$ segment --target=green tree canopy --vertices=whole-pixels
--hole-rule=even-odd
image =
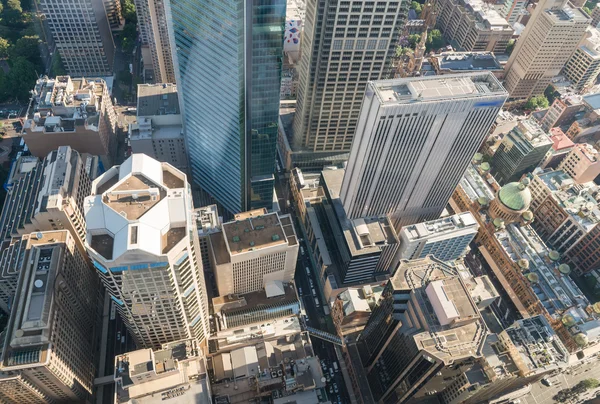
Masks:
[[[419,16],[420,12],[421,14],[422,8],[421,4],[416,1],[412,1],[411,4],[410,9],[414,9]]]
[[[580,382],[582,386],[583,387],[587,390],[596,388],[600,386],[600,381],[596,380],[598,379],[589,378],[587,379],[585,379]]]
[[[40,41],[39,37],[37,35],[33,36],[25,36],[17,40],[12,50],[12,57],[23,57],[33,62],[40,58],[40,51],[39,47]]]
[[[549,102],[547,98],[543,95],[539,95],[530,98],[525,105],[524,108],[530,110],[543,109],[548,108],[549,104]]]
[[[9,51],[10,45],[9,41],[4,38],[0,37],[0,58],[5,58],[9,56]]]
[[[408,36],[408,40],[411,46],[412,47],[414,48],[415,47],[417,43],[419,43],[421,39],[421,35],[417,34],[412,34]]]
[[[129,22],[137,22],[137,18],[135,5],[133,0],[122,0],[121,3],[122,10],[122,14],[126,21]]]
[[[434,30],[429,31],[427,39],[426,47],[427,51],[433,50],[437,50],[445,45],[441,32],[437,29],[432,29]]]
[[[18,57],[12,60],[12,65],[10,70],[6,77],[5,85],[3,87],[0,83],[0,88],[5,88],[9,89],[10,97],[14,97],[23,102],[27,101],[30,96],[30,90],[34,87],[37,76],[34,64],[23,57]]]

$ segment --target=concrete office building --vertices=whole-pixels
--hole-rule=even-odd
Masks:
[[[584,38],[564,67],[563,72],[567,78],[571,81],[575,89],[579,91],[590,88],[595,84],[597,76],[600,72],[600,31],[596,28],[588,27]]]
[[[548,135],[534,120],[528,120],[524,121],[520,121],[514,129],[505,135],[501,143],[492,159],[491,166],[491,172],[497,181],[502,185],[519,180],[522,175],[530,172],[540,164],[543,160],[553,144]]]
[[[296,112],[293,125],[292,151],[298,152],[292,157],[301,168],[308,162],[324,160],[321,167],[329,162],[346,161],[359,123],[359,115],[368,81],[393,78],[393,66],[398,36],[406,21],[408,10],[408,3],[391,0],[372,2],[356,2],[344,1],[336,2],[309,0],[307,4],[305,26],[301,47],[301,58],[298,69],[299,81]]]
[[[115,404],[127,403],[148,404],[156,404],[168,399],[176,399],[172,402],[207,404],[211,402],[211,395],[209,381],[206,369],[206,362],[200,346],[195,339],[187,339],[163,344],[160,350],[142,349],[116,356],[115,361]]]
[[[324,170],[321,174],[321,183],[328,203],[324,205],[328,226],[326,232],[332,234],[337,249],[329,253],[338,255],[337,263],[341,282],[345,284],[352,284],[370,282],[379,276],[385,276],[393,271],[393,261],[399,245],[398,236],[390,219],[386,215],[378,216],[363,217],[352,219],[347,216],[340,198],[340,191],[345,175],[345,170]]]
[[[143,153],[162,162],[167,162],[185,173],[188,168],[188,163],[183,132],[182,120],[177,91],[177,87],[173,84],[138,84],[137,99],[137,122],[130,124],[130,140],[133,153]]]
[[[520,16],[526,11],[526,7],[528,2],[525,0],[505,0],[503,7],[498,13],[512,26],[518,21]]]
[[[473,360],[481,356],[487,333],[487,329],[481,316],[463,281],[455,269],[434,258],[428,258],[403,262],[386,286],[379,301],[359,339],[359,343],[363,345],[362,358],[374,399],[379,403],[397,403],[423,399],[432,394],[444,392],[454,379],[451,375],[464,368],[470,366]]]
[[[539,167],[543,169],[550,168],[556,169],[561,161],[568,155],[575,145],[559,127],[550,128],[550,139],[553,143]]]
[[[168,18],[167,10],[164,0],[135,0],[136,11],[137,15],[137,26],[139,30],[142,48],[141,49],[142,56],[145,66],[148,66],[146,77],[153,80],[156,83],[175,83],[175,74],[173,62],[172,47],[167,24]]]
[[[218,214],[217,205],[209,205],[209,206],[198,208],[194,210],[194,214],[198,231],[199,242],[203,269],[206,272],[213,272],[214,268],[212,267],[210,247],[210,241],[209,237],[212,233],[221,231],[222,218]]]
[[[115,47],[111,33],[111,29],[105,6],[105,1],[91,0],[82,0],[78,1],[72,0],[43,0],[39,3],[44,14],[58,52],[69,75],[76,77],[92,76],[93,77],[112,76]]]
[[[113,167],[93,182],[91,196],[85,199],[86,247],[99,275],[138,346],[157,347],[164,343],[181,339],[194,338],[202,344],[208,336],[208,306],[203,273],[200,262],[196,223],[192,218],[193,208],[190,187],[184,174],[166,163],[161,163],[143,154],[134,154],[121,165]]]
[[[222,224],[222,231],[210,234],[213,265],[217,285],[220,296],[249,293],[264,289],[266,284],[271,281],[291,282],[294,276],[299,245],[290,214],[280,216],[277,212],[269,213],[263,208],[234,215],[236,220]]]
[[[457,50],[471,52],[487,51],[499,54],[505,53],[508,42],[513,37],[514,31],[510,24],[492,7],[481,0],[442,0],[435,4],[438,14],[435,26],[442,31],[445,39],[453,45]]]
[[[286,0],[274,0],[268,3],[218,0],[214,2],[199,2],[195,0],[171,2],[167,11],[172,50],[177,50],[174,56],[177,83],[179,87],[186,142],[193,182],[213,197],[232,214],[254,209],[273,206],[274,178],[279,111],[279,99],[282,69]]]
[[[111,29],[116,30],[123,28],[125,21],[122,15],[122,11],[121,2],[118,0],[103,0],[107,18]]]
[[[559,165],[558,168],[571,176],[576,183],[581,184],[592,181],[600,174],[600,153],[592,145],[585,143],[576,144]]]
[[[50,152],[66,145],[80,152],[99,156],[104,166],[111,167],[117,151],[116,127],[117,119],[106,82],[101,79],[72,78],[68,76],[59,76],[54,79],[45,77],[38,79],[33,93],[34,104],[32,117],[28,117],[23,126],[23,138],[32,154],[40,158],[47,156]]]
[[[591,16],[592,20],[590,24],[592,27],[597,28],[599,23],[600,23],[600,7],[597,3],[593,8]]]
[[[507,96],[506,92],[490,72],[434,77],[397,79],[370,83],[362,108],[357,131],[340,192],[340,198],[349,219],[393,214],[396,228],[406,225],[438,218],[476,151],[482,144]]]
[[[510,95],[510,100],[519,101],[524,101],[533,96],[543,94],[553,77],[559,74],[583,37],[591,19],[579,8],[573,8],[564,0],[560,3],[553,0],[546,0],[538,4],[531,18],[516,44],[514,49],[505,67],[506,75],[504,84]]]
[[[32,402],[86,402],[92,398],[95,373],[96,337],[99,328],[97,322],[100,283],[93,269],[89,265],[85,252],[67,230],[34,233],[23,237],[22,241],[26,246],[23,259],[18,262],[21,274],[9,321],[6,330],[6,338],[2,340],[3,350],[0,368],[0,399],[5,402],[17,403]]]
[[[469,244],[473,239],[477,233],[479,227],[475,219],[469,211],[431,221],[403,227],[399,233],[400,243],[400,247],[399,251],[400,259],[405,259],[409,260],[413,259],[424,258],[428,255],[432,255],[442,261],[453,261],[462,257],[466,254]]]

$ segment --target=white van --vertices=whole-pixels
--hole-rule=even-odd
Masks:
[[[316,307],[320,307],[320,303],[318,299],[318,298],[315,297],[314,299]]]
[[[305,269],[308,276],[312,275],[311,274],[309,267],[306,267]]]
[[[304,251],[303,247],[301,245],[300,248],[301,255],[304,255],[305,254]]]

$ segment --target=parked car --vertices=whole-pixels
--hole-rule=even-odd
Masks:
[[[548,387],[552,386],[553,385],[551,381],[547,378],[543,378],[541,381],[542,384]]]

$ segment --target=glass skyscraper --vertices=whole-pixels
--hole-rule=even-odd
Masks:
[[[272,205],[280,88],[286,4],[286,0],[172,0],[168,16],[176,49],[175,66],[184,119],[184,126],[193,180],[232,213]]]

